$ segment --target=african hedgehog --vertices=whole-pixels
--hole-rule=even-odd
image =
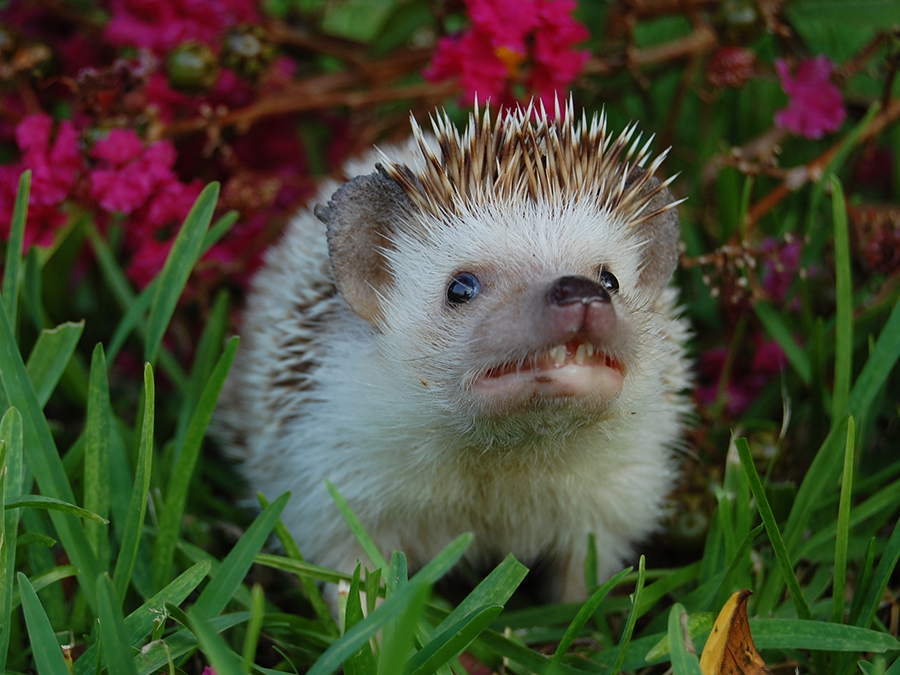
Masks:
[[[243,321],[243,342],[219,411],[228,445],[240,456],[251,486],[273,498],[288,490],[294,494],[282,516],[308,560],[350,572],[363,553],[326,491],[326,479],[336,485],[384,553],[405,550],[411,570],[420,567],[463,531],[475,533],[467,562],[480,570],[510,554],[544,570],[543,598],[573,600],[585,596],[584,566],[589,534],[595,535],[600,578],[617,571],[632,544],[654,530],[673,479],[673,447],[678,445],[688,405],[687,324],[676,315],[676,291],[668,285],[678,259],[679,223],[672,194],[653,174],[664,154],[645,167],[649,152],[633,124],[615,138],[607,133],[605,116],[578,120],[570,102],[552,115],[531,108],[504,112],[493,123],[476,109],[461,135],[444,115],[436,117],[433,137],[413,123],[410,143],[349,166],[350,182],[323,186],[318,209],[299,213],[253,283]]]

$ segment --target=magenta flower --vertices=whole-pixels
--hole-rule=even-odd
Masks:
[[[107,137],[98,141],[91,152],[91,156],[98,160],[97,168],[89,172],[91,198],[97,201],[103,211],[127,214],[141,207],[160,186],[177,181],[173,168],[177,153],[171,142],[160,141],[146,148],[136,132],[130,129],[113,129]]]
[[[776,61],[776,68],[782,83],[782,87],[789,97],[788,107],[775,113],[774,119],[777,126],[798,135],[811,139],[821,138],[826,132],[833,132],[839,128],[846,115],[840,92],[830,79],[832,65],[827,57],[821,55],[813,59],[807,59],[800,62],[796,74],[792,76],[785,61],[780,59]]]
[[[518,81],[524,83],[530,91],[541,97],[551,97],[558,91],[566,88],[581,70],[588,57],[588,51],[573,49],[575,45],[587,39],[588,31],[570,15],[576,7],[574,0],[465,0],[472,26],[459,35],[442,38],[439,42],[432,63],[423,74],[428,80],[437,81],[458,77],[467,98],[492,99],[495,103],[508,104],[515,100],[510,86]]]
[[[44,114],[37,114],[26,117],[18,124],[15,131],[17,144],[22,152],[21,161],[17,164],[0,167],[0,229],[4,239],[8,236],[19,177],[27,168],[32,171],[31,188],[24,244],[26,248],[33,244],[51,245],[54,233],[67,222],[65,214],[60,208],[62,203],[70,194],[83,167],[82,159],[78,147],[78,133],[70,121],[60,123],[54,138],[53,131],[54,125],[51,116]]]
[[[254,0],[111,0],[111,19],[106,27],[105,35],[110,44],[117,46],[127,46],[150,49],[157,54],[163,54],[184,41],[194,41],[214,46],[219,36],[229,27],[246,22],[260,22]]]

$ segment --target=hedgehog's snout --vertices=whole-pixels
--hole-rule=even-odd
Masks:
[[[605,285],[583,276],[563,276],[552,282],[545,296],[547,307],[546,311],[549,333],[547,341],[563,343],[575,338],[581,338],[590,343],[602,345],[608,341],[616,326],[616,316],[609,291]]]

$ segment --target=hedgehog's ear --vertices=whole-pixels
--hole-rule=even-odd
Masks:
[[[641,253],[641,268],[638,285],[655,293],[659,292],[670,280],[677,266],[679,254],[679,243],[680,229],[677,209],[674,205],[675,199],[668,188],[664,188],[655,194],[645,209],[645,213],[652,213],[666,209],[657,215],[634,226],[637,236],[646,242]],[[657,177],[650,177],[641,191],[645,194],[658,189],[661,183]]]
[[[382,313],[380,301],[392,279],[384,253],[391,244],[393,234],[413,209],[410,200],[396,183],[380,172],[354,178],[336,191],[326,207],[318,206],[314,212],[327,226],[327,238],[330,258],[339,290],[354,312],[369,323],[376,323]]]

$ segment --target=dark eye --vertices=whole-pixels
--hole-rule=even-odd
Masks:
[[[603,269],[600,274],[600,283],[608,292],[616,292],[619,288],[619,283],[616,277],[608,269]]]
[[[447,298],[450,303],[454,305],[462,304],[471,300],[477,296],[481,290],[481,284],[476,276],[467,272],[463,272],[454,276],[449,285],[447,291]]]

